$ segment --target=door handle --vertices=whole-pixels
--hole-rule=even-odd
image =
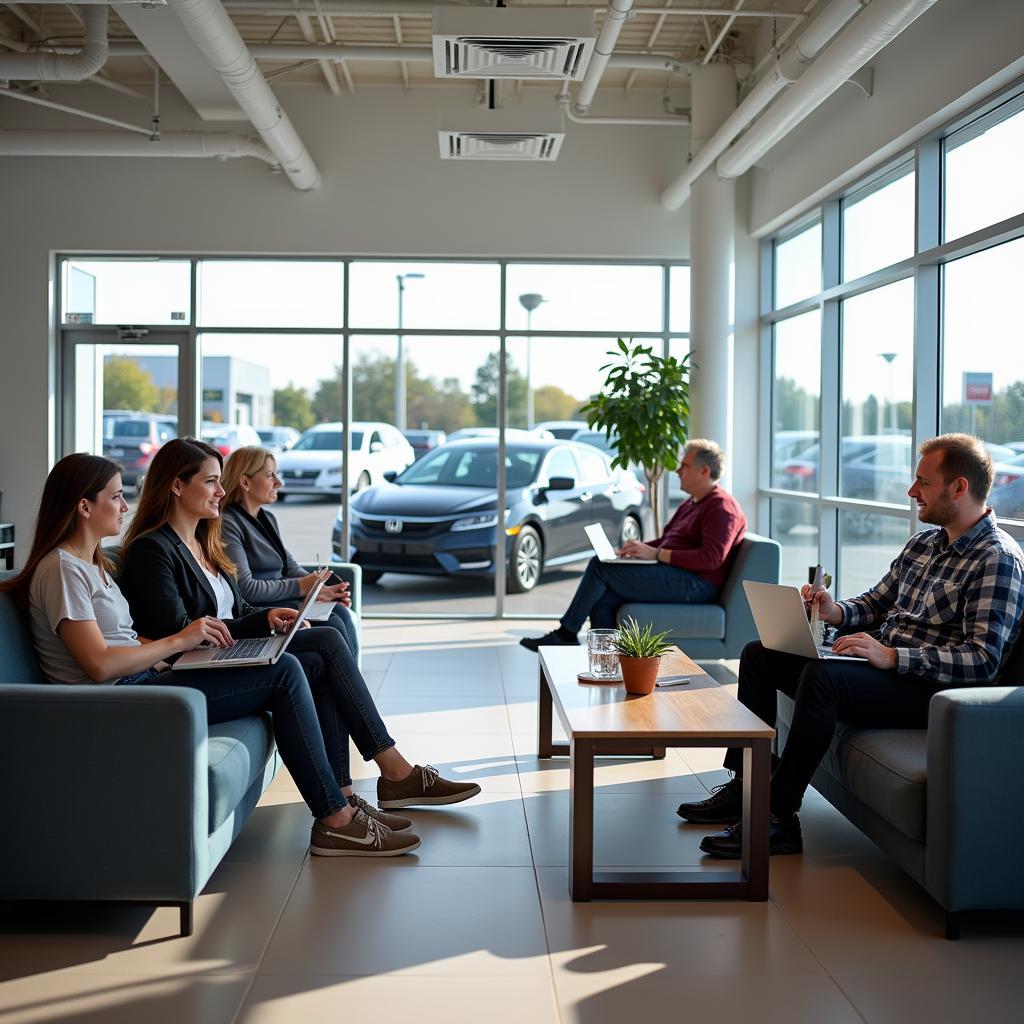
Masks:
[[[588,491],[585,491],[580,494],[579,498],[580,502],[587,502],[591,500],[593,496],[592,493]]]

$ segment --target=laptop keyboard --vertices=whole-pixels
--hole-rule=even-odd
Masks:
[[[224,661],[247,660],[267,656],[271,653],[275,640],[273,639],[260,638],[236,642],[232,647],[219,650],[210,660],[219,662]]]

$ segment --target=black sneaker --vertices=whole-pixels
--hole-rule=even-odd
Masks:
[[[742,780],[737,777],[728,782],[713,788],[711,797],[700,801],[680,804],[676,813],[685,820],[701,824],[714,823],[732,824],[741,820],[742,814]]]
[[[769,826],[769,855],[796,854],[802,853],[802,833],[798,816],[795,814],[782,820],[772,816]],[[710,856],[723,859],[740,859],[742,855],[742,823],[737,822],[721,833],[705,836],[700,843],[700,849]]]
[[[536,653],[541,646],[579,646],[579,639],[574,634],[570,640],[562,635],[557,629],[537,638],[522,637],[519,643],[526,649]]]

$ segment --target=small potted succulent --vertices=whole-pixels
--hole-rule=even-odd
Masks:
[[[673,648],[666,640],[669,631],[655,633],[650,623],[642,627],[635,619],[629,619],[625,625],[620,627],[614,646],[619,653],[619,660],[626,692],[636,695],[650,695],[655,687],[661,656]]]

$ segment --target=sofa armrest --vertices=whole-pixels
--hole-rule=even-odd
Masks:
[[[1020,739],[1024,732],[1024,687],[985,686],[945,690],[934,695],[930,703],[927,745],[927,816],[926,881],[928,890],[948,910],[992,908],[1024,908],[1024,877],[1020,870],[1020,851],[1024,846],[1024,778],[1020,770]]]
[[[208,804],[206,703],[202,692],[182,686],[37,685],[0,685],[0,777],[3,781],[4,842],[0,843],[0,898],[190,900],[206,880]]]
[[[362,571],[360,566],[354,563],[337,563],[331,562],[327,566],[342,580],[349,584],[351,600],[351,607],[353,612],[360,614],[361,610]],[[306,572],[315,572],[318,566],[310,564],[301,566]]]

